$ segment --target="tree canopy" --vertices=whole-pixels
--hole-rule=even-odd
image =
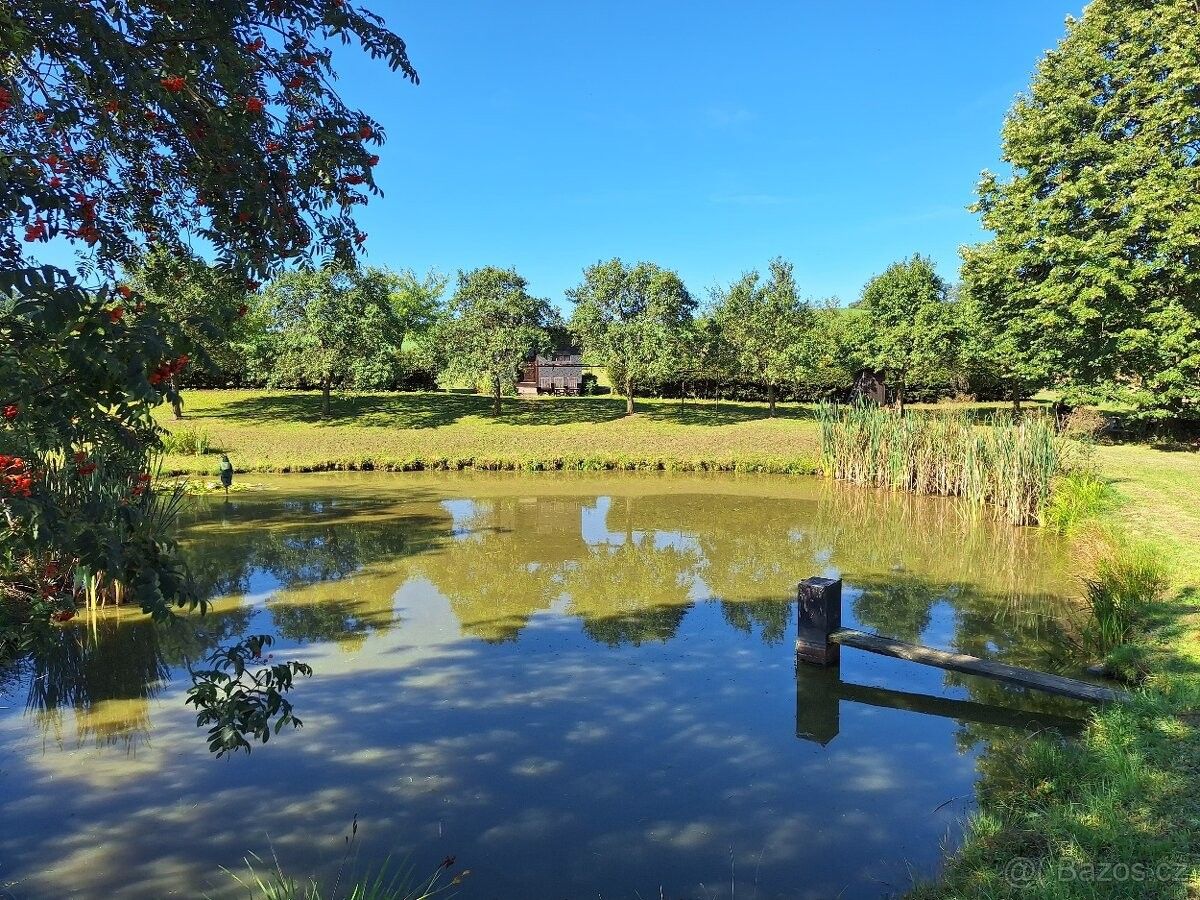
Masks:
[[[576,307],[568,325],[587,353],[601,360],[614,384],[619,386],[625,395],[627,415],[635,412],[635,395],[639,386],[655,380],[670,377],[688,348],[688,333],[696,303],[677,274],[648,262],[640,262],[630,268],[615,258],[586,268],[583,282],[567,294]]]
[[[951,368],[956,361],[959,350],[960,324],[955,310],[948,301],[948,286],[937,273],[931,260],[915,254],[911,259],[893,264],[865,285],[859,307],[863,313],[871,364],[886,373],[888,383],[895,391],[898,405],[903,411],[907,389],[915,378],[935,376]]]
[[[248,0],[238,3],[157,4],[66,0],[27,0],[0,4],[0,411],[0,443],[6,472],[0,483],[0,595],[5,621],[31,623],[73,614],[76,577],[125,594],[157,617],[200,601],[163,525],[171,519],[171,499],[159,496],[150,477],[150,455],[159,442],[150,410],[165,399],[177,400],[176,378],[191,362],[199,321],[179,328],[158,299],[116,279],[120,269],[135,269],[151,249],[184,260],[195,243],[207,249],[228,278],[248,289],[289,265],[334,258],[348,265],[366,239],[353,214],[377,189],[372,176],[383,131],[367,113],[348,108],[334,89],[334,47],[352,42],[415,82],[404,42],[365,8],[327,0]],[[214,714],[217,749],[243,746],[243,732],[263,739],[291,713],[281,695],[297,670],[271,669],[268,691],[247,693],[238,666],[267,645],[253,639],[215,660],[206,686],[197,682],[200,715]],[[59,247],[75,255],[75,273],[38,262]],[[228,327],[237,312],[215,307],[207,312],[215,328]]]
[[[526,279],[513,269],[485,267],[459,273],[457,287],[449,302],[445,317],[436,328],[435,337],[439,353],[443,354],[448,372],[476,383],[482,381],[488,383],[493,396],[493,411],[500,414],[502,393],[519,379],[526,360],[549,346],[549,328],[557,323],[557,317],[547,301],[533,297],[528,293]]]
[[[356,373],[384,363],[379,359],[397,350],[404,337],[404,327],[393,308],[390,274],[378,269],[358,271],[331,264],[319,269],[307,269],[281,274],[265,289],[264,298],[276,337],[271,364],[273,376],[318,386],[322,393],[321,417],[330,416],[330,390]]]
[[[809,306],[799,295],[790,262],[778,257],[770,262],[768,278],[764,283],[757,271],[747,273],[729,287],[714,294],[711,316],[726,347],[735,372],[738,376],[767,386],[770,416],[775,416],[777,388],[782,384],[799,381],[813,356],[814,316]]]
[[[964,251],[963,279],[992,331],[1006,343],[1018,378],[1051,373],[1076,396],[1125,400],[1149,418],[1200,414],[1200,131],[1200,32],[1194,0],[1093,0],[1078,20],[1068,20],[1066,38],[1040,62],[1030,87],[1009,112],[1002,131],[1004,160],[1013,168],[1008,179],[984,172],[976,207],[993,239]]]

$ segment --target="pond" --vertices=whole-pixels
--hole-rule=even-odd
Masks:
[[[186,553],[215,608],[167,634],[126,610],[62,628],[54,654],[10,672],[0,702],[1,882],[14,897],[233,896],[232,870],[252,851],[299,876],[336,872],[355,816],[357,872],[407,857],[419,873],[431,873],[446,856],[471,871],[458,896],[469,898],[876,898],[934,874],[972,807],[979,766],[997,737],[1053,725],[1070,732],[1079,707],[933,669],[847,650],[838,669],[796,668],[794,650],[796,582],[820,574],[845,578],[845,625],[1020,664],[1044,663],[1046,627],[1074,591],[1064,546],[1052,536],[965,517],[952,502],[880,494],[812,479],[761,476],[382,474],[247,477],[258,489],[194,503],[185,516]],[[276,658],[300,658],[315,668],[292,695],[304,725],[243,756],[216,760],[185,705],[186,663],[234,635],[272,633]]]

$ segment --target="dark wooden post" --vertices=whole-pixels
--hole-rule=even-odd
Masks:
[[[840,627],[842,581],[838,579],[812,577],[798,584],[798,626],[796,646],[796,654],[799,661],[825,666],[831,665],[839,661],[839,645],[829,640],[829,635]]]

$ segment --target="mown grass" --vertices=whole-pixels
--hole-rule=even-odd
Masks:
[[[185,393],[185,420],[177,424],[166,410],[159,422],[169,430],[198,429],[209,435],[213,450],[228,453],[238,472],[282,472],[341,470],[491,469],[550,470],[664,469],[682,471],[750,471],[800,474],[816,472],[816,433],[809,410],[798,406],[781,407],[778,418],[768,419],[765,404],[639,401],[639,414],[626,419],[623,400],[604,397],[507,399],[500,417],[491,416],[489,398],[455,393],[356,394],[334,397],[330,419],[320,418],[319,398],[309,392],[189,391]],[[218,457],[168,452],[163,469],[169,474],[215,474]]]

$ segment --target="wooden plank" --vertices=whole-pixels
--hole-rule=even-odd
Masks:
[[[851,629],[839,629],[830,634],[830,640],[845,646],[971,675],[989,678],[1014,685],[1092,702],[1113,702],[1128,699],[1128,694],[1120,690],[962,654],[952,653],[903,642]]]

